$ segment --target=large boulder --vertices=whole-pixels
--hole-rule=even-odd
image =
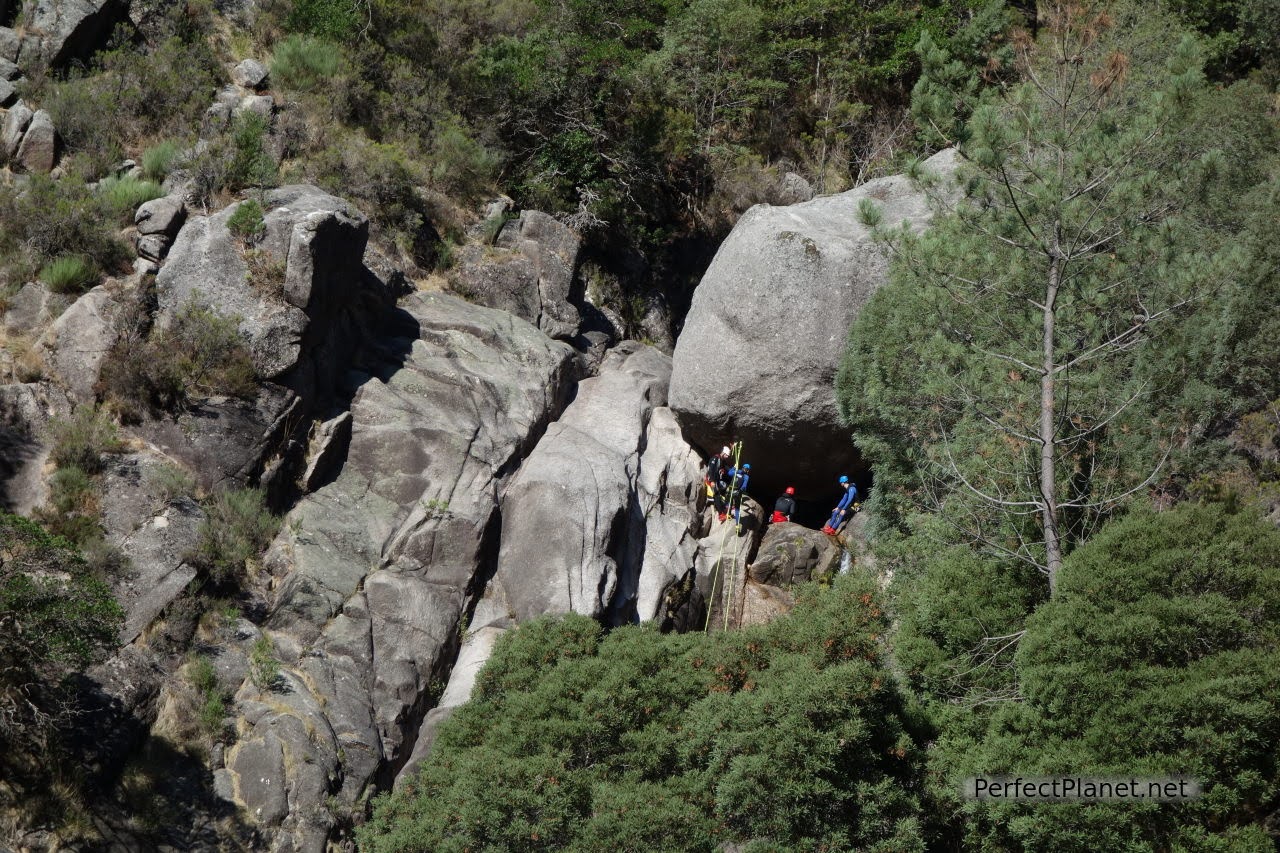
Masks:
[[[134,219],[139,235],[163,235],[170,238],[176,236],[186,217],[186,207],[184,201],[180,195],[173,194],[148,201],[138,207]]]
[[[232,69],[232,78],[236,85],[246,89],[257,91],[266,87],[269,74],[268,70],[263,64],[251,58],[243,60]]]
[[[38,0],[34,3],[24,4],[20,18],[25,28],[19,56],[15,60],[26,69],[38,64],[57,67],[66,65],[75,60],[85,60],[106,43],[116,25],[127,20],[129,4],[126,0]]]
[[[16,64],[21,47],[21,40],[16,31],[10,27],[6,26],[0,26],[0,58]]]
[[[203,303],[224,314],[236,316],[260,378],[279,382],[299,394],[308,404],[334,395],[334,379],[342,377],[358,342],[365,337],[374,319],[388,307],[394,295],[362,265],[368,234],[368,220],[345,201],[311,186],[287,186],[268,192],[265,202],[265,234],[253,247],[247,247],[228,230],[228,222],[240,205],[233,205],[212,216],[192,218],[182,227],[156,280],[159,310],[157,321],[163,328],[190,302]]]
[[[582,242],[576,232],[548,215],[537,211],[524,211],[515,219],[502,226],[492,247],[473,244],[462,250],[453,279],[455,288],[477,303],[506,310],[533,323],[552,337],[567,339],[577,334],[581,322],[573,287]]]
[[[597,617],[633,610],[643,551],[644,520],[635,497],[646,428],[654,408],[665,404],[671,360],[654,348],[627,341],[608,354],[597,377],[581,382],[576,398],[562,418],[551,427],[510,483],[502,503],[502,531],[498,570],[476,612],[473,625],[509,627],[548,613],[578,613]]]
[[[35,113],[20,100],[7,111],[3,124],[0,128],[0,149],[5,159],[11,159],[15,157],[23,137],[33,118]]]
[[[805,491],[828,491],[833,474],[856,467],[860,459],[839,419],[834,390],[834,379],[850,326],[873,293],[886,281],[888,255],[858,220],[859,203],[868,198],[881,206],[887,225],[905,221],[917,231],[927,226],[933,214],[927,196],[904,175],[873,180],[851,191],[784,207],[759,205],[748,210],[725,240],[696,290],[674,353],[670,400],[692,440],[706,449],[740,438],[750,459],[762,460],[754,478],[767,494],[791,484]],[[958,155],[949,149],[930,158],[924,165],[945,178],[954,172]]]
[[[294,392],[273,383],[264,383],[251,400],[219,396],[205,398],[188,406],[174,418],[148,420],[137,428],[138,433],[162,450],[194,471],[201,486],[207,490],[225,486],[246,487],[267,479],[264,475],[268,461],[277,455],[295,427],[305,419],[303,403]]]
[[[842,551],[835,539],[820,532],[794,523],[784,522],[768,526],[749,572],[752,579],[759,583],[777,586],[790,586],[833,574],[839,567]]]
[[[94,387],[97,382],[102,364],[118,339],[119,317],[126,305],[119,283],[113,282],[98,286],[81,296],[51,324],[39,342],[45,364],[54,371],[77,402],[91,402],[95,399]]]
[[[356,810],[380,773],[403,763],[458,646],[461,620],[496,567],[500,487],[563,406],[571,384],[572,350],[511,315],[435,292],[409,296],[377,337],[380,348],[361,357],[361,367],[349,374],[351,434],[339,474],[295,505],[264,561],[271,578],[265,631],[282,663],[279,686],[273,691],[246,681],[239,692],[236,713],[242,735],[227,755],[225,786],[249,814],[280,821],[275,849],[323,850],[329,825],[316,817],[326,809]],[[244,778],[273,755],[277,738],[290,758],[277,784],[287,795],[288,812],[279,817],[277,790],[257,787]]]
[[[59,139],[51,117],[45,110],[36,110],[17,147],[14,157],[15,163],[28,172],[37,173],[49,173],[56,165],[59,147]]]

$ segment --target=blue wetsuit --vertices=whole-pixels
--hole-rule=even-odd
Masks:
[[[749,482],[749,473],[736,467],[730,469],[728,473],[729,485],[732,495],[731,502],[734,513],[735,521],[740,520],[740,513],[743,496]]]
[[[837,506],[834,510],[828,523],[828,527],[838,530],[845,513],[856,498],[858,493],[856,485],[851,482],[846,485],[846,490]]]

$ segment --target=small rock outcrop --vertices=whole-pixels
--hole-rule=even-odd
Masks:
[[[49,453],[46,427],[53,417],[65,418],[71,414],[72,404],[63,391],[46,382],[0,385],[0,509],[25,515],[44,502],[47,492],[41,473]]]
[[[118,339],[118,318],[125,305],[118,283],[98,285],[81,296],[51,324],[39,342],[45,364],[54,371],[77,402],[93,402],[95,395],[94,390],[102,364]]]
[[[706,502],[702,459],[682,438],[680,425],[671,409],[663,407],[654,410],[649,421],[637,485],[639,510],[645,521],[645,545],[637,591],[636,610],[639,621],[666,620],[667,597],[673,587],[689,574],[695,564],[700,539],[708,532],[710,516],[702,511]]]
[[[833,382],[851,325],[866,302],[886,279],[888,258],[858,219],[858,205],[867,198],[882,206],[885,223],[909,222],[916,230],[926,227],[933,215],[927,197],[903,175],[875,180],[847,192],[784,207],[759,205],[746,212],[723,243],[696,290],[674,353],[670,400],[693,441],[707,449],[734,439],[743,440],[750,458],[771,460],[758,471],[758,484],[768,492],[791,484],[804,491],[828,490],[833,472],[852,469],[860,460],[839,420]],[[949,149],[930,158],[924,166],[945,178],[955,171],[958,156]]]
[[[789,522],[768,525],[749,572],[750,578],[758,583],[777,587],[790,586],[832,574],[838,569],[842,551],[835,539],[815,530]]]
[[[232,69],[232,78],[236,85],[249,90],[258,91],[266,88],[269,73],[267,68],[262,63],[250,58],[241,61]]]
[[[5,158],[11,160],[15,157],[24,135],[35,113],[22,101],[18,101],[7,111],[3,124],[0,128],[0,142]]]
[[[454,287],[477,303],[506,310],[533,323],[553,338],[568,339],[577,334],[581,321],[573,288],[581,244],[579,236],[567,226],[540,211],[524,211],[517,218],[502,225],[491,246],[471,245],[462,250],[454,276]],[[506,215],[500,209],[496,216]]]
[[[370,318],[385,310],[394,296],[362,264],[368,236],[368,220],[347,202],[311,186],[285,186],[267,193],[265,205],[265,234],[251,247],[230,233],[227,223],[239,205],[231,206],[210,217],[196,216],[183,225],[156,279],[159,310],[157,322],[163,327],[191,302],[208,305],[225,314],[238,317],[259,377],[285,385],[309,402],[332,395],[334,377],[341,378],[357,343],[364,338]]]
[[[59,139],[51,117],[45,110],[36,110],[32,116],[13,155],[14,163],[29,172],[36,173],[48,173],[56,166],[59,150]]]

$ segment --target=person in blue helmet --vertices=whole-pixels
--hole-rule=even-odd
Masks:
[[[740,466],[731,468],[728,473],[729,506],[732,511],[736,523],[740,523],[741,508],[744,494],[749,482],[751,467],[749,463],[744,463]]]
[[[833,510],[830,520],[823,528],[824,534],[835,535],[848,516],[851,507],[857,499],[858,491],[856,485],[850,481],[847,476],[841,475],[838,481],[844,491],[839,502]]]

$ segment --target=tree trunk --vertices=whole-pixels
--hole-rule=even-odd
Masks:
[[[1055,371],[1055,320],[1056,300],[1061,282],[1063,260],[1060,253],[1059,237],[1056,227],[1051,252],[1048,285],[1043,310],[1043,352],[1039,430],[1041,446],[1040,488],[1042,499],[1042,522],[1046,551],[1046,562],[1051,598],[1055,594],[1057,574],[1062,562],[1062,552],[1056,496]]]

